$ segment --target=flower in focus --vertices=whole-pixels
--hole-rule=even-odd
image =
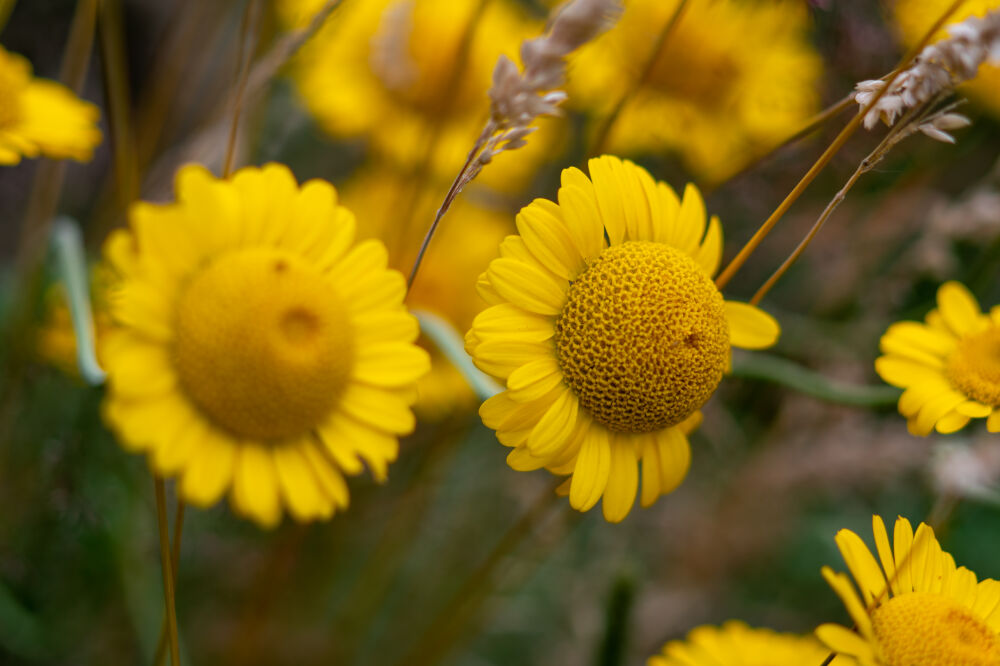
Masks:
[[[453,223],[442,225],[434,237],[418,275],[407,297],[410,308],[429,311],[442,317],[458,330],[466,330],[482,306],[475,289],[475,282],[483,267],[496,256],[498,243],[513,229],[507,215],[476,204],[470,196],[457,199],[452,209]],[[416,179],[408,178],[389,169],[383,168],[358,174],[341,189],[342,203],[355,213],[359,220],[358,237],[381,239],[388,246],[390,253],[389,265],[405,273],[411,267],[420,244],[440,202],[441,193]],[[431,371],[417,381],[417,399],[414,408],[421,420],[439,420],[460,409],[471,409],[476,403],[476,397],[465,378],[431,342],[421,337],[418,341],[431,355]]]
[[[370,0],[344,4],[319,34],[306,45],[293,73],[301,98],[322,127],[335,137],[369,137],[377,154],[401,167],[424,176],[428,169],[435,178],[451,180],[465,161],[466,155],[478,135],[490,107],[487,93],[495,64],[500,54],[515,55],[522,40],[540,33],[542,23],[526,15],[519,3],[507,0],[482,3],[470,0]],[[559,136],[554,123],[548,119],[515,157],[500,155],[479,182],[504,191],[518,190],[533,176],[533,167],[547,158]],[[290,20],[300,19],[307,0],[282,0],[283,14]]]
[[[915,535],[908,520],[897,518],[891,547],[883,520],[874,515],[873,526],[878,562],[858,535],[846,529],[836,535],[837,544],[856,584],[856,590],[847,575],[823,567],[823,576],[842,600],[857,628],[857,633],[839,625],[825,624],[816,629],[817,636],[833,651],[856,658],[862,666],[985,666],[1000,663],[1000,582],[990,579],[978,581],[975,574],[964,567],[956,567],[953,557],[942,550],[931,528],[921,523]]]
[[[400,273],[388,270],[385,246],[374,240],[354,244],[354,215],[338,204],[335,190],[325,182],[311,181],[299,187],[287,167],[272,164],[261,168],[246,168],[221,181],[199,166],[182,167],[176,178],[176,204],[135,204],[130,213],[134,258],[125,263],[108,256],[122,277],[110,299],[116,328],[101,340],[109,387],[104,414],[125,448],[146,452],[156,474],[179,477],[178,491],[182,500],[198,506],[212,505],[229,489],[233,509],[265,526],[279,522],[284,506],[297,521],[324,519],[348,505],[348,492],[343,475],[360,473],[365,462],[379,481],[398,451],[398,436],[413,429],[414,381],[428,369],[427,354],[414,345],[418,324],[402,305],[406,285]]]
[[[937,292],[937,308],[926,314],[925,323],[906,321],[893,324],[881,338],[880,349],[884,355],[875,360],[875,370],[887,383],[905,389],[898,402],[899,413],[906,417],[909,431],[922,437],[935,430],[945,435],[965,427],[971,418],[986,418],[989,432],[1000,432],[1000,307],[994,307],[990,314],[984,314],[974,296],[959,282],[947,282]]]
[[[519,235],[508,237],[479,283],[480,293],[492,306],[476,317],[465,344],[478,367],[502,381],[508,389],[485,402],[479,410],[485,424],[495,430],[501,443],[512,448],[507,461],[515,470],[545,469],[568,476],[570,504],[585,512],[603,497],[604,518],[616,523],[629,514],[639,485],[638,461],[642,461],[642,506],[675,489],[686,474],[690,457],[687,433],[700,422],[702,405],[710,398],[728,368],[731,346],[756,349],[770,346],[778,339],[779,327],[771,316],[751,305],[724,301],[712,280],[722,253],[722,227],[715,216],[706,224],[705,207],[698,189],[689,184],[681,200],[671,188],[632,163],[608,155],[589,161],[590,179],[576,168],[564,169],[557,203],[538,199],[520,211],[516,220]]]
[[[597,125],[626,94],[630,94],[603,148],[616,153],[658,152],[666,149],[678,152],[687,167],[701,178],[715,182],[725,179],[766,149],[791,135],[818,109],[818,88],[822,62],[808,41],[808,15],[803,3],[720,0],[690,2],[654,57],[660,35],[678,8],[678,0],[631,0],[615,28],[580,51],[571,73],[570,101],[592,108],[598,114]]]
[[[30,63],[20,55],[11,53],[0,47],[0,144],[0,165],[18,164],[23,157],[32,158],[42,155],[57,159],[72,159],[82,162],[91,160],[95,147],[101,142],[101,133],[96,124],[99,116],[97,107],[76,97],[68,88],[56,82],[33,77]]]
[[[912,46],[922,39],[933,24],[952,4],[951,0],[896,0],[893,4],[893,14],[901,39],[907,47]],[[990,109],[995,113],[1000,113],[1000,66],[985,64],[981,66],[975,79],[963,85],[960,90]],[[951,17],[948,22],[934,37],[934,41],[948,37],[948,27],[971,16],[981,17],[989,11],[1000,9],[1000,0],[966,0]]]
[[[778,632],[763,628],[752,628],[740,621],[728,621],[720,627],[702,626],[691,631],[684,640],[671,641],[664,646],[661,653],[647,660],[647,666],[818,666],[823,663],[830,652],[814,637]],[[853,660],[840,657],[831,663],[841,666],[852,664]]]

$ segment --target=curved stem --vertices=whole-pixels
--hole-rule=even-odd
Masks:
[[[772,382],[827,402],[851,406],[868,407],[888,406],[895,403],[901,393],[898,389],[887,386],[878,386],[856,385],[829,379],[823,375],[789,360],[767,354],[753,353],[734,360],[731,375],[737,377],[748,378]]]
[[[178,633],[175,603],[175,586],[174,573],[167,521],[166,503],[164,483],[162,479],[154,475],[154,481],[161,560],[163,575],[166,614],[172,666],[180,666]]]
[[[223,169],[223,177],[228,177],[232,170],[235,154],[239,123],[253,55],[253,49],[250,45],[251,35],[255,28],[256,21],[251,18],[259,15],[259,5],[257,0],[249,0],[245,6],[241,21],[241,30],[238,55],[237,79],[232,121],[228,138]]]
[[[894,82],[916,55],[920,53],[940,28],[965,0],[955,0],[939,18],[919,42],[911,48],[886,80],[885,84],[849,122],[775,210],[760,227],[729,264],[716,280],[716,285],[720,290],[727,284],[783,216],[859,127],[867,114],[890,89]]]

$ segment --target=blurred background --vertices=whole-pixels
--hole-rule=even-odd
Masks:
[[[554,480],[545,472],[519,473],[506,467],[506,451],[479,421],[475,395],[429,340],[436,368],[420,387],[419,424],[382,486],[365,476],[351,479],[351,508],[323,525],[282,524],[270,533],[233,516],[226,505],[187,514],[177,585],[178,616],[186,664],[637,664],[696,625],[736,618],[781,630],[809,632],[821,621],[851,622],[818,573],[821,565],[843,566],[832,538],[840,527],[870,535],[871,513],[921,520],[950,497],[942,545],[981,577],[1000,577],[1000,506],[990,488],[1000,477],[1000,454],[981,422],[950,437],[913,438],[873,369],[879,337],[893,320],[923,318],[943,280],[961,280],[988,306],[1000,302],[1000,88],[994,71],[962,91],[972,123],[951,146],[919,135],[904,142],[853,190],[814,244],[763,303],[784,327],[778,347],[753,362],[737,356],[734,374],[706,407],[704,424],[692,437],[693,469],[678,491],[616,525],[547,500]],[[496,58],[542,30],[549,3],[512,0],[344,0],[319,30],[309,24],[323,0],[19,0],[0,34],[2,48],[30,59],[37,76],[57,79],[70,68],[83,68],[80,96],[100,106],[103,141],[91,162],[55,168],[42,159],[0,168],[0,307],[4,332],[0,394],[0,664],[150,663],[157,643],[163,605],[152,487],[144,458],[124,452],[101,423],[102,389],[80,379],[67,307],[50,259],[34,272],[39,221],[60,213],[78,221],[95,268],[91,287],[99,334],[103,324],[99,247],[109,231],[124,224],[129,201],[169,201],[176,167],[195,160],[220,173],[229,138],[241,63],[251,63],[236,138],[236,165],[283,161],[300,179],[326,178],[358,217],[360,235],[385,239],[395,267],[407,272],[425,229],[487,114],[489,77]],[[526,146],[490,164],[447,217],[407,302],[446,317],[462,335],[482,305],[472,288],[521,207],[536,197],[555,198],[560,170],[603,151],[630,157],[678,190],[695,181],[725,228],[727,260],[735,254],[851,116],[838,114],[805,139],[771,151],[863,80],[886,74],[948,3],[695,0],[659,53],[655,43],[677,3],[628,0],[620,25],[571,60],[565,117],[545,120]],[[727,288],[727,296],[747,300],[794,247],[885,130],[856,134]],[[818,373],[843,390],[825,401],[755,377],[779,358]],[[72,27],[87,5],[97,6],[93,43],[68,52]]]

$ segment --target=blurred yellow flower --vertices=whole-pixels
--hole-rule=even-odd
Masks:
[[[296,520],[324,519],[348,505],[348,490],[342,474],[360,474],[364,461],[380,481],[398,452],[398,436],[412,431],[414,383],[429,367],[426,353],[414,345],[418,324],[402,305],[406,285],[400,273],[388,270],[385,246],[374,240],[354,244],[354,215],[338,204],[335,190],[322,180],[299,185],[287,167],[272,164],[261,168],[246,168],[221,181],[199,166],[185,166],[176,176],[176,204],[135,204],[130,215],[135,257],[127,266],[112,258],[123,277],[110,302],[117,327],[100,341],[109,381],[104,415],[125,448],[147,452],[154,472],[166,476],[178,475],[180,498],[199,507],[210,505],[229,489],[233,508],[264,526],[279,522],[284,505]]]
[[[450,180],[456,175],[487,117],[489,102],[487,94],[494,65],[501,54],[515,57],[521,40],[540,34],[542,23],[526,15],[522,6],[512,0],[369,0],[343,4],[324,29],[305,47],[293,74],[306,106],[326,131],[337,137],[367,136],[378,155],[410,171],[429,172],[436,178]],[[516,156],[502,154],[476,181],[507,192],[523,187],[541,161],[548,158],[559,135],[557,124],[547,120]],[[294,21],[315,4],[299,0],[282,0],[284,16]]]
[[[1000,663],[1000,582],[990,579],[978,581],[975,574],[964,567],[956,567],[953,557],[942,549],[929,525],[920,524],[915,535],[908,520],[897,518],[891,547],[882,518],[873,516],[873,528],[878,562],[858,534],[845,529],[836,534],[837,544],[857,587],[856,591],[847,575],[823,567],[823,576],[842,600],[857,628],[857,632],[836,624],[823,624],[816,631],[817,635],[832,651],[856,658],[862,666],[991,666]]]
[[[97,126],[99,115],[97,107],[76,97],[68,88],[56,82],[33,77],[30,63],[20,55],[11,53],[0,47],[0,121],[0,165],[18,164],[23,157],[33,158],[41,155],[57,159],[72,159],[83,162],[91,160],[95,147],[101,142],[101,133]]]
[[[603,148],[616,153],[675,151],[694,174],[710,182],[722,181],[769,147],[794,133],[817,110],[821,62],[808,40],[809,19],[803,2],[743,2],[736,0],[708,0],[690,2],[654,59],[654,52],[661,33],[677,9],[678,0],[630,0],[616,27],[584,48],[572,62],[569,103],[587,106],[597,113],[596,125],[634,87]]]
[[[881,338],[880,349],[884,355],[875,360],[875,370],[887,383],[906,389],[899,399],[898,411],[908,419],[908,429],[913,434],[923,436],[935,429],[944,435],[963,428],[971,418],[987,418],[987,430],[1000,433],[1000,306],[994,307],[989,314],[984,314],[974,296],[961,283],[949,282],[940,287],[937,294],[938,307],[927,314],[925,323],[906,321],[893,324]]]
[[[722,228],[716,216],[708,220],[698,188],[688,185],[681,200],[671,188],[630,162],[606,156],[589,161],[590,179],[576,168],[564,169],[557,203],[538,199],[520,211],[516,221],[519,235],[508,237],[479,283],[480,293],[492,306],[477,316],[465,342],[478,367],[505,383],[507,390],[486,401],[479,410],[484,422],[511,451],[507,461],[515,470],[547,469],[556,474],[570,475],[569,496],[572,507],[585,512],[603,497],[604,518],[616,523],[629,514],[638,490],[638,462],[642,460],[642,506],[647,506],[676,487],[687,473],[690,455],[686,434],[701,420],[700,407],[711,397],[728,366],[731,346],[762,349],[777,341],[778,322],[754,306],[724,300],[712,281],[722,254]]]
[[[442,317],[458,330],[466,330],[482,306],[475,289],[476,278],[496,255],[499,243],[512,228],[508,215],[477,205],[472,197],[465,196],[457,199],[448,216],[435,235],[406,301],[411,308],[430,311]],[[425,233],[445,193],[386,168],[369,169],[355,177],[341,189],[342,203],[355,213],[359,220],[358,235],[363,238],[379,238],[390,248],[390,266],[408,273]],[[419,343],[431,354],[431,371],[417,381],[417,401],[414,408],[421,420],[439,420],[459,409],[471,409],[476,403],[475,395],[462,375],[430,341],[420,338]]]
[[[907,47],[917,44],[935,22],[952,4],[952,0],[896,0],[893,6],[893,15],[902,40]],[[1000,113],[1000,66],[985,64],[980,67],[979,72],[975,79],[963,85],[960,89],[972,98],[987,107],[995,114]],[[1000,9],[1000,0],[965,0],[951,18],[949,24],[959,22],[971,16],[983,16],[987,11]],[[935,35],[935,40],[948,37],[947,25]]]
[[[663,646],[662,653],[647,660],[647,666],[818,666],[823,663],[830,652],[815,637],[786,633],[780,633],[764,628],[752,628],[740,621],[728,621],[720,627],[702,626],[691,631],[684,640],[672,641]],[[832,662],[837,666],[847,666],[855,661],[841,657]]]

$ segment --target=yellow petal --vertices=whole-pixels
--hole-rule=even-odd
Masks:
[[[358,384],[352,384],[346,390],[340,402],[340,407],[344,413],[361,422],[388,432],[402,435],[412,432],[415,425],[415,418],[407,403],[396,394],[387,390],[374,388]]]
[[[592,258],[598,256],[605,246],[604,229],[599,213],[592,185],[579,170],[572,168],[563,171],[563,184],[558,193],[559,206],[564,210],[564,218],[567,222],[567,230],[577,250],[583,258]],[[579,184],[579,180],[573,177],[567,178],[567,172],[574,171],[585,181],[584,185]]]
[[[886,528],[881,516],[873,515],[873,532],[877,550],[885,575],[886,580],[890,583],[893,594],[898,594],[899,592],[895,578],[895,563],[893,559],[892,549],[889,542]]]
[[[950,434],[958,431],[967,425],[970,420],[969,416],[961,414],[956,411],[954,411],[942,417],[941,417],[935,425],[935,430],[941,434]]]
[[[615,165],[620,163],[620,159],[607,155],[589,160],[588,167],[602,222],[607,232],[611,245],[620,245],[624,239],[626,228],[622,203],[622,196],[613,171]]]
[[[315,476],[311,470],[308,462],[297,446],[289,444],[272,447],[272,454],[282,495],[291,515],[298,521],[307,521],[327,517],[332,514],[332,502],[320,490]]]
[[[660,495],[672,492],[684,480],[690,467],[691,455],[689,442],[680,425],[658,432],[655,437],[659,451],[660,469]]]
[[[551,391],[562,383],[562,374],[557,361],[553,357],[530,362],[522,366],[510,374],[507,381],[508,390],[512,399],[518,402],[525,402],[538,399]]]
[[[987,431],[993,433],[1000,432],[1000,409],[994,409],[987,419]]]
[[[634,503],[638,486],[638,463],[634,446],[629,441],[627,436],[615,435],[611,442],[610,468],[608,482],[603,496],[602,507],[604,517],[608,522],[617,523],[624,519],[630,511]]]
[[[941,375],[940,370],[929,367],[917,361],[897,356],[881,356],[875,360],[875,369],[877,373],[883,380],[892,385],[901,388],[906,388],[913,385],[930,380],[940,379]]]
[[[263,526],[271,527],[277,524],[281,517],[281,508],[276,471],[268,447],[255,443],[248,443],[241,445],[238,453],[234,476],[234,499],[237,509]]]
[[[721,225],[717,216],[712,216],[704,240],[692,256],[705,271],[709,277],[714,276],[718,269],[723,254],[723,237]]]
[[[851,617],[862,634],[868,636],[872,635],[872,627],[870,618],[865,608],[846,575],[839,573],[835,573],[828,567],[824,566],[821,571],[823,576],[841,599]]]
[[[530,264],[515,259],[501,258],[491,262],[488,272],[489,280],[496,291],[512,303],[534,313],[545,315],[556,315],[561,311],[565,301],[568,283],[560,283],[556,277]]]
[[[573,508],[580,511],[586,511],[593,507],[600,498],[607,485],[611,462],[611,453],[608,433],[603,427],[593,427],[587,434],[581,446],[572,478],[570,490],[570,503]]]
[[[914,430],[917,434],[924,435],[929,434],[934,428],[938,421],[952,411],[958,405],[966,401],[966,396],[955,391],[950,391],[930,399],[921,409],[917,415]]]
[[[732,346],[748,349],[762,349],[772,346],[777,340],[780,334],[780,328],[776,320],[767,313],[753,305],[732,301],[725,301],[725,309],[730,331],[730,341]]]
[[[577,397],[570,389],[564,387],[561,394],[545,413],[532,430],[527,442],[528,449],[537,457],[547,457],[552,455],[564,446],[576,427],[579,404]]]
[[[881,570],[867,547],[858,535],[848,529],[842,529],[837,534],[835,539],[843,557],[862,594],[863,600],[866,606],[871,606],[876,599],[881,599],[886,589],[886,582]]]
[[[356,380],[376,387],[397,387],[412,384],[430,370],[430,357],[425,350],[415,345],[406,343],[387,343],[383,344],[363,344],[358,350],[353,371],[353,375]]]
[[[698,189],[695,185],[688,183],[685,188],[681,204],[674,238],[672,244],[690,256],[694,256],[696,253],[705,231],[706,219],[706,211],[704,202]]]
[[[831,650],[841,654],[859,658],[862,664],[871,663],[874,659],[874,654],[870,643],[856,633],[840,625],[828,623],[819,626],[815,632],[817,637]]]
[[[576,248],[563,222],[536,201],[521,210],[516,217],[516,224],[519,232],[528,248],[537,260],[557,276],[566,279],[573,279],[584,267],[583,257]]]
[[[235,467],[237,446],[228,436],[211,429],[207,429],[182,477],[178,488],[181,496],[185,501],[195,506],[205,508],[215,503],[225,491],[231,482]]]
[[[944,284],[939,288],[937,295],[938,308],[944,320],[952,331],[959,337],[980,331],[985,324],[984,317],[977,301],[968,289],[960,283],[952,281]]]

